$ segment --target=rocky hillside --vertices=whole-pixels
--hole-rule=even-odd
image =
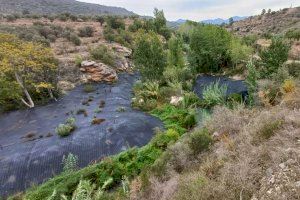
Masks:
[[[288,30],[293,29],[300,29],[300,7],[297,7],[293,8],[286,8],[276,12],[272,12],[261,15],[253,16],[246,19],[234,23],[230,28],[231,29],[235,31],[240,35],[259,34],[270,33],[279,34],[284,33]]]
[[[106,6],[75,1],[76,0],[15,0],[11,1],[5,0],[0,0],[0,13],[5,14],[17,13],[28,12],[28,11],[33,14],[54,14],[65,13],[67,12],[73,14],[91,15],[95,14],[99,15],[100,14],[123,15],[127,16],[135,14],[123,8]]]

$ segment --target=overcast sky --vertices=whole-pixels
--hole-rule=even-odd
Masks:
[[[217,18],[228,18],[232,16],[248,16],[261,13],[261,11],[263,8],[275,10],[292,6],[300,6],[300,0],[79,0],[81,1],[100,4],[103,5],[123,7],[140,15],[152,16],[154,6],[160,9],[163,9],[168,20],[187,19],[198,21],[206,19]]]

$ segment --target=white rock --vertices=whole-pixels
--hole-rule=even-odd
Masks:
[[[170,104],[177,106],[179,105],[179,103],[183,101],[183,97],[173,96],[171,98]]]

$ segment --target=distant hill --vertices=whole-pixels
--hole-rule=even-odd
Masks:
[[[32,14],[53,14],[66,13],[88,15],[98,15],[102,14],[119,15],[127,16],[131,15],[135,15],[135,13],[129,11],[123,8],[106,6],[95,4],[81,2],[74,0],[0,0],[0,13],[3,14],[21,13],[24,11],[28,11]]]
[[[210,19],[201,21],[202,23],[209,24],[220,25],[224,23],[227,24],[229,23],[229,17],[228,19],[224,19],[219,18],[215,19]],[[246,19],[248,17],[233,16],[235,17],[232,17],[234,22],[235,22]]]
[[[229,19],[224,19],[218,18],[216,19],[211,19],[200,21],[201,23],[208,24],[220,25],[224,23],[227,24],[229,23]],[[170,21],[168,22],[168,26],[172,28],[176,28],[180,26],[182,24],[186,22],[188,20],[183,19],[179,19],[175,21]],[[234,22],[235,22],[248,18],[246,17],[234,16],[233,18]]]
[[[229,29],[234,31],[238,34],[240,35],[259,34],[271,33],[276,34],[280,34],[284,33],[288,30],[300,29],[300,7],[297,7],[293,8],[286,8],[276,12],[274,11],[268,14],[253,16],[243,20],[236,22],[231,26],[229,26]]]

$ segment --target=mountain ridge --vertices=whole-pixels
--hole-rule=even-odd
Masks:
[[[0,0],[0,12],[3,14],[8,14],[21,13],[26,10],[33,14],[57,14],[66,13],[86,15],[118,15],[125,16],[136,15],[134,12],[126,10],[125,8],[108,6],[100,5],[99,4],[87,3],[74,0],[13,0],[15,1]]]

